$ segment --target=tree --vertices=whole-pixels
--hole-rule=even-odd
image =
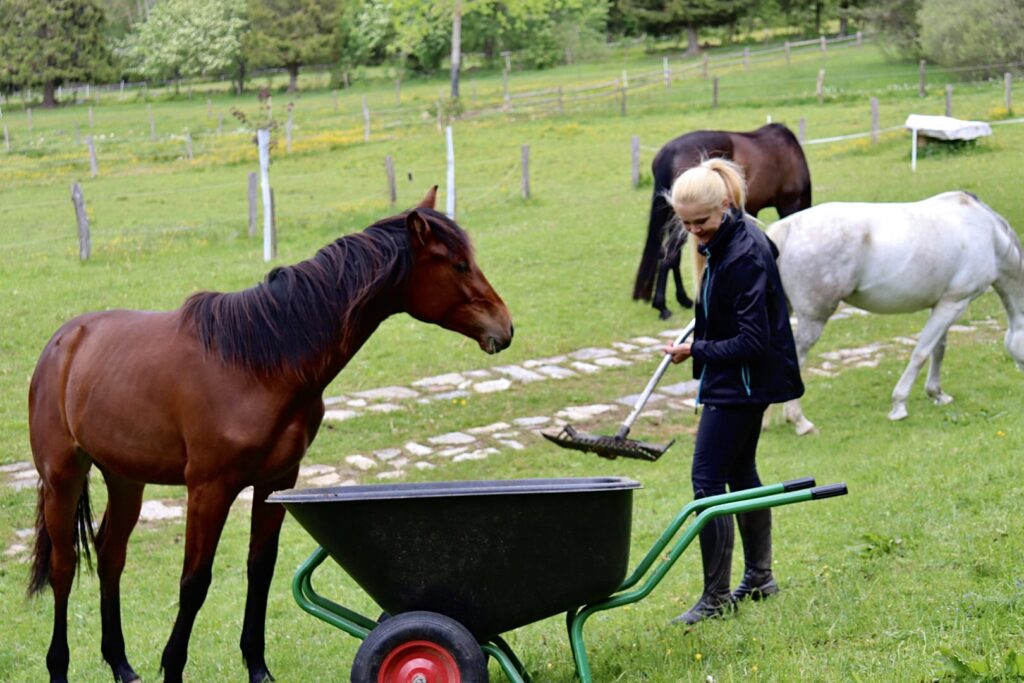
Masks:
[[[923,54],[928,60],[948,66],[999,64],[1024,60],[1024,34],[1020,31],[1024,23],[1024,5],[1018,0],[975,0],[969,4],[955,0],[924,0],[917,15],[920,28],[919,39]]]
[[[332,61],[338,57],[335,33],[340,18],[339,0],[249,0],[251,29],[247,39],[246,50],[253,63],[262,66],[287,68],[289,75],[288,92],[297,91],[297,79],[301,66],[313,63]]]
[[[918,41],[919,31],[917,15],[921,0],[867,0],[859,14],[878,34],[883,48],[901,57],[916,57],[921,53]]]
[[[695,54],[699,52],[698,29],[735,23],[752,5],[752,0],[619,0],[619,8],[623,15],[635,22],[642,32],[652,35],[668,35],[677,34],[683,30],[687,32],[688,46],[686,54]]]
[[[216,74],[237,67],[243,71],[241,43],[247,23],[245,0],[220,0],[216,3],[205,0],[164,0],[151,9],[148,20],[137,26],[124,45],[125,55],[133,69],[151,78],[177,78]]]
[[[104,18],[102,11],[94,0],[50,0],[44,3],[33,0],[0,0],[0,82],[19,87],[41,86],[43,90],[43,107],[57,106],[56,91],[58,85],[76,81],[101,80],[110,74],[110,54],[103,36]]]

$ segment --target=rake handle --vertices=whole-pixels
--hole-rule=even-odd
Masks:
[[[665,355],[626,419],[620,426],[615,436],[618,439],[624,439],[628,436],[633,424],[639,415],[671,363],[672,359],[670,355]],[[678,345],[684,342],[693,332],[696,320],[692,320],[675,340],[672,345]]]

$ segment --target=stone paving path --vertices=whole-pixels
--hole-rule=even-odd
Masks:
[[[430,469],[450,463],[484,459],[500,453],[525,450],[544,430],[557,429],[569,422],[577,426],[599,419],[610,424],[625,417],[640,395],[634,394],[603,403],[566,407],[550,415],[524,415],[485,425],[470,426],[457,431],[425,436],[402,444],[385,443],[370,452],[348,454],[338,465],[316,464],[301,466],[297,487],[318,487],[352,485],[371,480],[391,480],[403,478],[409,468]],[[653,364],[667,340],[675,338],[682,330],[663,330],[654,337],[636,337],[604,347],[588,347],[564,355],[483,369],[453,372],[417,380],[406,386],[389,386],[325,398],[325,422],[347,421],[362,415],[415,409],[415,405],[512,390],[521,385],[562,379],[640,363]],[[850,368],[876,367],[887,353],[900,346],[913,347],[917,339],[900,336],[891,341],[818,354],[819,364],[804,368],[806,374],[831,377]],[[690,380],[656,388],[640,418],[660,418],[666,411],[693,408],[697,382]],[[140,517],[144,524],[184,518],[184,489],[180,498],[145,501]],[[16,490],[37,486],[38,477],[32,461],[23,461],[0,467],[0,482]],[[7,556],[26,556],[32,529],[17,530],[18,541],[4,551]],[[859,309],[843,306],[831,320],[867,314]],[[252,488],[243,491],[236,505],[247,506],[252,499]],[[951,332],[974,332],[974,327],[954,325]]]

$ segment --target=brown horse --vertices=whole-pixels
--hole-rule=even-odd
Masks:
[[[693,303],[686,294],[680,271],[681,250],[688,236],[685,230],[674,231],[674,239],[666,239],[667,232],[673,224],[675,217],[665,198],[675,179],[686,170],[711,157],[726,157],[744,168],[748,188],[746,211],[755,216],[764,207],[775,207],[781,218],[811,206],[811,180],[806,160],[799,142],[790,130],[781,124],[769,124],[751,132],[744,133],[702,130],[685,134],[670,141],[659,150],[652,163],[654,186],[647,237],[634,288],[633,300],[650,300],[663,320],[672,316],[666,305],[667,275],[672,270],[679,304],[688,309]]]
[[[253,486],[247,598],[240,645],[252,683],[271,679],[264,657],[266,607],[284,509],[264,501],[269,493],[295,485],[300,460],[316,435],[324,412],[322,393],[386,317],[402,312],[473,338],[489,354],[508,347],[514,331],[507,308],[476,265],[467,235],[453,221],[433,210],[436,186],[418,207],[330,243],[309,260],[272,270],[262,284],[237,293],[196,293],[178,310],[167,312],[117,311],[86,313],[61,326],[42,352],[29,391],[30,439],[40,482],[30,595],[50,584],[54,593],[54,629],[46,660],[51,681],[66,681],[68,665],[67,622],[68,597],[78,561],[92,534],[87,476],[94,463],[104,478],[110,499],[94,539],[101,596],[102,654],[119,682],[139,679],[127,660],[120,618],[119,587],[128,539],[139,516],[145,483],[184,484],[188,489],[185,551],[177,617],[160,662],[166,681],[181,681],[193,623],[207,593],[215,551],[231,504],[244,487]]]

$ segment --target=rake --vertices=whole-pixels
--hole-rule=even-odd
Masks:
[[[619,456],[656,462],[674,443],[674,439],[663,445],[631,439],[627,438],[632,426],[671,363],[671,356],[666,354],[626,419],[619,427],[614,437],[581,432],[568,424],[557,434],[541,433],[545,438],[560,447],[593,453],[605,458],[614,459]],[[693,332],[696,321],[691,321],[676,339],[674,345],[682,344]]]

